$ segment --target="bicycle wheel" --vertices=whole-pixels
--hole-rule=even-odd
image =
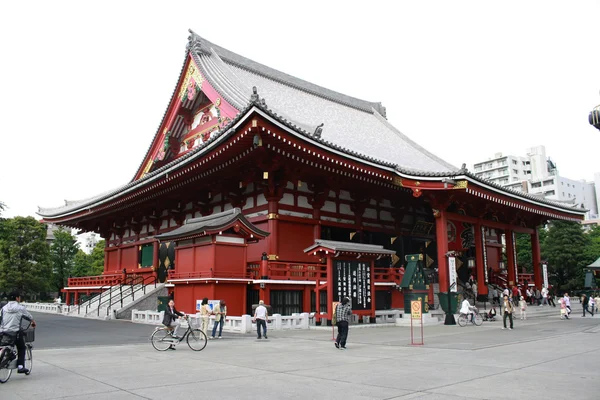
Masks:
[[[158,329],[152,334],[151,339],[152,346],[159,351],[167,351],[172,344],[173,338],[169,333],[167,329],[161,328]]]
[[[463,314],[461,314],[458,319],[458,321],[457,321],[460,326],[463,327],[467,324],[468,321],[467,316],[466,316]]]
[[[482,316],[481,315],[477,313],[478,314],[474,314],[474,323],[476,326],[480,326],[482,324],[483,320]]]
[[[12,369],[8,368],[8,364],[10,363],[9,358],[8,359],[10,350],[7,348],[3,348],[1,352],[0,353],[0,365],[3,367],[0,367],[0,383],[4,383],[7,382],[10,377],[12,373]]]
[[[187,339],[188,346],[195,351],[200,351],[204,349],[207,344],[207,338],[203,331],[199,329],[190,330]]]
[[[32,352],[32,347],[30,344],[26,344],[25,366],[25,367],[30,371],[25,374],[28,375],[32,372],[33,367]]]

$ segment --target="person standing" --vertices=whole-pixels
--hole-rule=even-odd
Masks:
[[[506,329],[507,327],[506,323],[506,319],[509,318],[510,324],[509,330],[513,329],[513,305],[508,296],[505,295],[503,299],[503,325],[504,325],[502,329]]]
[[[556,307],[556,305],[554,301],[554,289],[550,286],[547,291],[548,304],[554,306],[552,307]]]
[[[209,325],[211,312],[212,312],[208,303],[208,298],[206,297],[202,299],[200,311],[201,325],[201,329],[208,338],[208,327]]]
[[[569,319],[568,315],[567,314],[567,310],[565,304],[565,302],[563,298],[559,298],[559,302],[561,315],[561,320],[564,319]]]
[[[213,313],[215,317],[214,323],[212,331],[212,335],[209,339],[214,339],[216,334],[217,326],[219,326],[219,333],[218,338],[221,339],[222,335],[223,326],[227,312],[227,309],[225,300],[220,300],[219,304],[215,306]]]
[[[265,339],[268,339],[267,334],[267,329],[268,311],[264,304],[264,300],[260,300],[258,306],[255,310],[254,319],[257,325],[257,339],[261,339],[261,325],[263,329],[263,335]]]
[[[514,305],[517,305],[519,302],[519,290],[517,286],[516,285],[512,287],[512,301]]]
[[[336,348],[341,349],[346,349],[346,344],[349,328],[349,319],[352,314],[352,310],[349,297],[344,297],[341,303],[337,305],[335,312],[336,323],[338,330],[338,334],[336,340],[334,344]]]
[[[548,303],[548,290],[546,287],[542,287],[541,294],[542,300],[540,304],[540,306],[546,305],[550,305]]]
[[[519,302],[520,314],[520,319],[522,320],[526,320],[526,316],[527,304],[523,296],[522,295]]]
[[[593,294],[590,294],[589,299],[589,309],[592,315],[596,312],[595,309],[596,305],[595,300]]]
[[[598,312],[598,307],[600,304],[600,294],[597,293],[595,296],[595,312]]]
[[[20,292],[12,292],[9,296],[10,301],[1,309],[0,324],[0,333],[3,333],[15,338],[15,343],[18,353],[17,359],[18,373],[22,373],[27,374],[30,370],[24,367],[26,350],[25,339],[21,331],[22,329],[21,323],[23,319],[30,322],[32,327],[36,328],[36,323],[33,318],[24,305],[20,304],[21,300]]]

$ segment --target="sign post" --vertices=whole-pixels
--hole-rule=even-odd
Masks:
[[[542,263],[543,282],[545,288],[547,289],[549,284],[548,280],[548,276],[547,263],[543,262],[545,263]]]
[[[422,308],[422,304],[420,300],[412,301],[411,302],[411,345],[424,345],[423,332]],[[413,321],[420,321],[420,327],[421,339],[419,343],[415,342],[413,331]]]

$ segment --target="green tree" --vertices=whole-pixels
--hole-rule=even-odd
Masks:
[[[68,277],[71,275],[75,256],[80,248],[75,237],[68,231],[62,228],[61,228],[53,233],[55,238],[52,244],[50,250],[55,289],[60,292],[62,288],[66,286]]]
[[[520,271],[522,267],[526,269],[528,273],[532,273],[532,256],[531,235],[524,233],[515,233],[515,242],[517,253],[517,263]]]
[[[90,255],[87,254],[81,250],[78,251],[74,258],[74,262],[72,271],[72,275],[77,277],[82,276],[90,276],[101,275],[104,270],[104,254],[105,242],[103,241],[98,242]]]
[[[548,262],[548,270],[550,283],[556,287],[558,291],[577,289],[583,287],[583,267],[594,261],[586,253],[586,249],[589,245],[590,241],[588,235],[584,234],[583,230],[580,224],[576,222],[566,221],[553,221],[550,226],[546,237],[542,244],[542,258]]]
[[[592,262],[599,258],[600,258],[600,226],[596,226],[587,233],[589,240],[588,246],[586,248],[585,252],[586,258]]]
[[[91,266],[89,275],[92,276],[97,275],[101,275],[104,271],[105,241],[101,239],[96,245],[92,251],[91,255]]]
[[[46,241],[46,226],[31,217],[16,217],[11,219],[7,219],[2,222],[3,227],[0,239],[0,287],[3,291],[18,290],[26,296],[41,294],[50,288],[48,284],[51,278],[51,271],[49,255],[49,247]]]

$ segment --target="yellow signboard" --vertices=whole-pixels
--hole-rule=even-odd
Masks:
[[[418,301],[411,301],[411,319],[415,320],[416,319],[420,320],[422,317],[422,306],[421,301],[416,300]]]

